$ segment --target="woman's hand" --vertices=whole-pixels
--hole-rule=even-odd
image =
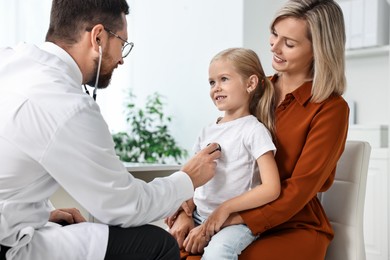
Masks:
[[[185,250],[188,252],[195,254],[203,253],[204,249],[207,245],[210,240],[210,237],[206,235],[205,231],[205,227],[204,224],[202,224],[192,229],[185,240],[184,241],[183,245]]]
[[[183,248],[183,243],[185,239],[190,232],[194,227],[195,225],[192,216],[188,216],[184,211],[180,211],[174,220],[169,230],[170,234],[177,240],[179,247],[179,248]]]
[[[58,223],[65,222],[69,224],[73,224],[82,222],[86,222],[86,220],[82,215],[78,209],[74,208],[66,208],[62,209],[57,209],[53,210],[50,214],[49,221],[52,222]]]

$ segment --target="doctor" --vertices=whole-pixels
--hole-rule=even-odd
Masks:
[[[72,260],[125,259],[179,259],[179,249],[174,239],[164,230],[146,223],[165,217],[174,212],[182,202],[192,197],[195,188],[207,182],[214,175],[215,161],[220,155],[216,144],[212,144],[188,161],[181,170],[165,178],[160,178],[148,183],[139,180],[130,175],[116,155],[111,135],[95,101],[83,91],[81,85],[86,84],[96,87],[92,96],[96,97],[96,89],[108,86],[113,70],[123,63],[126,56],[130,53],[133,44],[127,41],[127,28],[126,15],[130,12],[126,0],[53,0],[50,23],[45,43],[41,46],[22,44],[14,48],[0,49],[0,231],[0,259],[31,259],[35,260],[62,259]],[[101,223],[87,223],[76,209],[54,210],[48,199],[60,185]],[[63,226],[55,223],[65,221],[71,224]]]

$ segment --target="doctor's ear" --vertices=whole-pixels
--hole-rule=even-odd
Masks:
[[[106,35],[104,27],[102,24],[96,24],[91,30],[90,38],[90,42],[94,49],[97,50],[98,48],[98,46],[103,46],[106,39],[107,37],[108,39],[108,35]]]

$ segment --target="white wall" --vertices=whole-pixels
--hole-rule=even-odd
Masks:
[[[264,69],[267,75],[272,75],[274,72],[271,65],[272,55],[270,49],[269,39],[270,35],[270,23],[272,22],[274,15],[276,11],[286,0],[261,1],[255,0],[244,0],[244,25],[243,29],[244,33],[244,47],[252,49],[256,51],[260,58]]]
[[[43,41],[45,37],[49,22],[51,0],[14,0],[10,1],[6,0],[0,0],[0,47],[13,45],[22,41],[34,43],[39,43]]]

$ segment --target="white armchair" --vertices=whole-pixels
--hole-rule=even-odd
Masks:
[[[363,221],[366,184],[371,147],[369,143],[361,141],[347,141],[345,149],[337,165],[335,180],[331,188],[326,192],[319,194],[319,197],[335,232],[335,236],[327,251],[326,260],[366,260],[363,227]]]

